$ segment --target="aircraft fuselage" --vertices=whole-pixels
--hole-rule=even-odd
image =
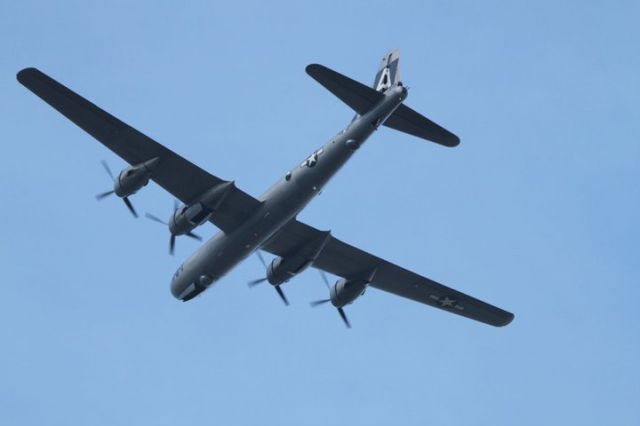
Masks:
[[[263,205],[242,225],[231,233],[218,232],[181,265],[174,275],[171,282],[171,291],[175,298],[186,301],[198,295],[226,274],[239,263],[264,244],[273,235],[300,212],[322,189],[334,175],[366,140],[398,107],[407,97],[407,89],[399,84],[387,89],[384,97],[368,112],[361,116],[357,116],[346,128],[279,180],[259,198]]]
[[[113,190],[98,194],[97,200],[114,193],[121,198],[132,213],[137,214],[127,198],[152,180],[176,199],[174,210],[167,222],[148,213],[148,218],[166,225],[170,233],[169,251],[172,255],[176,237],[182,235],[201,240],[193,230],[207,222],[217,226],[221,231],[208,240],[179,267],[171,281],[171,291],[178,300],[186,301],[196,297],[254,252],[265,267],[265,274],[248,282],[249,287],[266,282],[274,288],[283,303],[289,304],[282,286],[310,266],[338,278],[333,285],[322,275],[329,290],[328,298],[311,302],[312,306],[329,303],[336,308],[346,326],[351,327],[343,308],[357,299],[370,287],[497,327],[505,326],[513,320],[513,314],[374,255],[299,220],[298,215],[380,125],[447,147],[456,147],[460,142],[459,137],[403,103],[408,93],[400,81],[399,50],[393,49],[383,56],[373,86],[363,84],[320,64],[311,64],[304,68],[308,75],[357,113],[346,127],[302,162],[285,174],[260,197],[255,197],[237,187],[234,182],[222,179],[199,167],[71,90],[36,68],[24,68],[17,73],[17,81],[129,164],[116,178],[104,162],[105,170],[115,182]],[[263,251],[275,256],[268,264],[262,256]]]

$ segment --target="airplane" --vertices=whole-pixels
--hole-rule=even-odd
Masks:
[[[176,236],[183,235],[198,237],[191,231],[208,221],[221,230],[181,264],[171,279],[170,290],[176,299],[186,302],[200,295],[246,258],[256,252],[267,271],[264,278],[252,281],[250,285],[266,282],[273,286],[284,303],[289,303],[281,287],[310,266],[319,270],[329,290],[328,298],[311,303],[312,307],[331,302],[347,327],[351,326],[344,309],[372,287],[496,327],[506,326],[514,319],[513,314],[368,253],[333,236],[330,231],[322,231],[298,220],[297,216],[381,125],[448,147],[457,146],[460,141],[457,136],[405,105],[409,90],[400,80],[399,49],[393,49],[383,57],[371,88],[322,65],[310,64],[305,72],[357,113],[345,128],[284,175],[258,199],[238,188],[233,181],[226,181],[211,174],[113,116],[37,69],[27,67],[16,74],[19,82],[129,164],[114,180],[114,189],[97,197],[114,194],[123,199],[131,212],[137,215],[128,198],[152,180],[184,204],[176,206],[167,224],[171,234],[170,249],[172,253]],[[264,260],[260,250],[276,256],[268,265]],[[324,272],[341,277],[331,286]]]

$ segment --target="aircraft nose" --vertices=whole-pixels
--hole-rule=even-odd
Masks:
[[[177,299],[182,299],[181,295],[182,296],[188,288],[188,283],[184,283],[180,280],[176,278],[173,278],[170,285],[171,294]]]
[[[175,277],[172,279],[170,287],[172,295],[178,300],[187,301],[192,299],[203,291],[214,281],[212,277],[208,275],[201,275],[197,280],[191,281],[183,277]]]

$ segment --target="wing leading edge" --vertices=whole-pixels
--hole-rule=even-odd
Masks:
[[[375,270],[374,280],[369,286],[394,294],[494,326],[505,326],[513,320],[513,314],[391,263],[332,237],[312,264],[316,268],[347,279],[356,280],[367,280]],[[294,219],[266,243],[263,249],[278,256],[287,256],[307,242],[319,237],[322,232]]]
[[[108,113],[89,101],[35,68],[25,68],[17,74],[18,81],[35,94],[131,165],[138,164],[158,156],[159,161],[151,176],[153,180],[179,200],[186,204],[196,203],[205,192],[225,181],[209,173]],[[211,217],[211,222],[219,228],[226,232],[234,229],[245,221],[260,205],[259,201],[233,185],[227,196]]]

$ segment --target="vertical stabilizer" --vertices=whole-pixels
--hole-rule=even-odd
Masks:
[[[394,84],[400,81],[400,73],[399,64],[400,54],[399,49],[392,49],[384,56],[377,73],[374,81],[373,88],[379,92],[383,92]]]

